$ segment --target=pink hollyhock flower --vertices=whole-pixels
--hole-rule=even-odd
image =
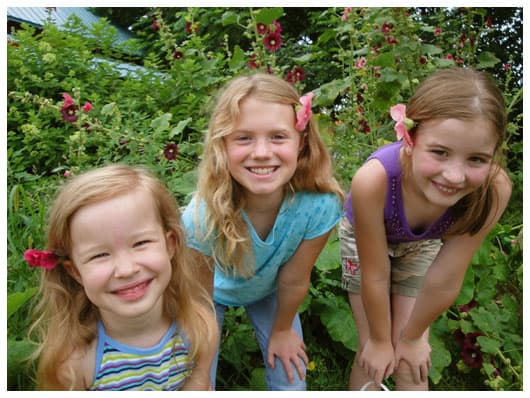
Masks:
[[[264,46],[269,50],[273,52],[277,51],[280,47],[282,43],[282,41],[281,36],[279,32],[275,31],[268,34],[264,39]]]
[[[274,32],[281,33],[282,31],[280,23],[276,21],[274,21],[272,25],[274,28],[272,31],[269,27],[269,32]]]
[[[414,122],[410,119],[406,117],[406,106],[403,104],[398,104],[390,108],[390,114],[393,120],[396,121],[394,128],[398,140],[404,139],[407,144],[412,147],[413,145],[412,141],[408,132],[408,130],[414,126]]]
[[[174,143],[168,143],[165,148],[164,151],[164,156],[165,156],[167,160],[175,160],[178,154],[179,150],[178,145]]]
[[[442,33],[442,29],[438,27],[438,29],[437,27],[434,31],[434,35],[436,35],[436,36]]]
[[[350,7],[345,7],[344,10],[343,15],[342,13],[341,19],[343,22],[347,20],[352,11],[352,8]]]
[[[71,176],[71,172],[70,170],[66,170],[63,174],[64,177],[67,178]]]
[[[93,109],[93,107],[91,103],[87,101],[87,103],[86,101],[82,108],[83,112],[88,112]]]
[[[367,61],[365,57],[361,57],[355,64],[355,68],[360,69],[361,69],[366,65]]]
[[[308,122],[312,116],[312,109],[311,111],[312,103],[312,99],[314,95],[311,91],[305,95],[300,98],[300,102],[302,106],[296,113],[296,120],[295,129],[300,132],[305,130]]]
[[[31,249],[25,251],[24,255],[24,259],[30,266],[35,267],[41,267],[45,269],[52,269],[56,266],[58,261],[58,257],[51,251],[42,251]]]
[[[67,93],[63,93],[64,102],[63,103],[63,107],[68,107],[74,104],[73,98]]]

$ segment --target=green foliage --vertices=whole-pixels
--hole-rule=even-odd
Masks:
[[[398,102],[406,102],[420,81],[434,70],[457,65],[472,66],[492,72],[503,90],[509,113],[506,165],[514,186],[511,203],[501,223],[491,233],[473,259],[457,302],[431,326],[432,366],[430,374],[431,388],[441,390],[489,389],[494,390],[522,390],[522,143],[521,18],[519,9],[453,8],[354,8],[347,12],[341,8],[215,8],[142,8],[142,16],[131,26],[138,39],[114,47],[116,31],[105,19],[89,28],[73,17],[62,31],[48,22],[40,32],[27,25],[12,33],[7,48],[7,191],[8,385],[10,389],[32,389],[32,365],[23,361],[34,349],[27,339],[33,298],[38,284],[38,270],[28,268],[21,257],[27,248],[45,248],[46,210],[56,190],[69,175],[111,162],[148,165],[169,187],[183,206],[196,186],[196,168],[202,153],[202,139],[207,126],[211,99],[221,85],[235,75],[261,70],[286,78],[295,67],[304,69],[304,78],[292,83],[302,92],[313,91],[315,119],[335,161],[336,176],[346,189],[356,169],[375,148],[395,139],[387,108]],[[346,295],[340,287],[341,271],[337,235],[332,236],[314,267],[310,290],[300,309],[309,359],[307,381],[309,390],[341,390],[347,387],[350,367],[357,347],[358,336]],[[226,312],[218,370],[217,388],[234,390],[265,389],[263,359],[243,309],[230,309]],[[270,52],[256,26],[259,22],[270,28],[275,21],[281,23],[282,47]],[[483,361],[473,369],[455,336],[478,334],[466,349]],[[76,121],[63,120],[64,92],[74,98]],[[141,65],[126,66],[115,59],[122,50],[127,58],[142,52]],[[81,109],[87,101],[94,107],[89,111]]]

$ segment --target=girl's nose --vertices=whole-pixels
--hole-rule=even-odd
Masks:
[[[450,183],[454,185],[460,184],[464,182],[466,178],[466,174],[464,166],[455,162],[451,163],[444,171],[443,175],[446,180]]]
[[[114,276],[118,278],[125,278],[130,276],[137,272],[139,268],[135,261],[133,257],[127,254],[121,254],[115,255],[114,262]]]
[[[269,140],[265,139],[258,139],[255,143],[253,149],[253,156],[256,158],[265,158],[270,156],[270,144]]]

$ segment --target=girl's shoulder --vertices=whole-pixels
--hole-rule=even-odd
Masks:
[[[386,169],[378,159],[372,158],[362,165],[355,174],[352,180],[352,194],[370,197],[385,197],[388,183],[388,177]]]
[[[512,190],[512,182],[508,174],[503,168],[499,167],[499,169],[494,178],[492,182],[494,188],[497,194],[497,199],[499,203],[503,209],[507,204],[511,196]]]

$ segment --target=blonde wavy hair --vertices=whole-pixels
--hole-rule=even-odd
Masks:
[[[176,237],[176,251],[171,261],[172,275],[163,297],[164,315],[177,320],[184,330],[190,342],[190,362],[198,358],[199,344],[204,341],[210,341],[217,327],[213,304],[209,295],[201,285],[190,260],[190,254],[185,244],[185,236],[181,223],[180,215],[174,197],[166,188],[163,183],[141,168],[135,168],[125,165],[111,165],[92,170],[73,178],[60,190],[50,211],[47,237],[49,250],[64,258],[68,259],[72,249],[72,242],[70,232],[70,221],[79,209],[97,203],[140,189],[149,192],[153,197],[156,204],[158,215],[165,231],[173,231]],[[61,384],[58,378],[57,370],[64,361],[68,359],[74,350],[88,346],[96,337],[97,332],[98,308],[89,301],[82,286],[69,274],[60,261],[54,269],[42,269],[38,296],[40,300],[33,309],[35,320],[30,329],[31,339],[36,338],[38,346],[33,358],[38,359],[37,376],[37,388],[51,390],[72,388]]]
[[[409,101],[407,108],[407,117],[415,121],[415,127],[409,131],[412,139],[424,121],[436,119],[440,120],[452,118],[465,121],[481,119],[486,121],[495,135],[496,142],[494,156],[494,161],[485,183],[476,190],[460,200],[453,208],[457,220],[450,231],[451,234],[476,233],[480,230],[486,221],[491,209],[496,192],[492,184],[494,178],[502,168],[503,160],[502,144],[505,138],[506,130],[506,114],[503,94],[489,74],[470,68],[455,67],[436,71],[421,83]],[[405,174],[410,170],[410,163],[406,162],[402,166]],[[403,159],[409,160],[407,156]]]
[[[259,73],[238,77],[228,82],[218,95],[205,139],[203,159],[199,166],[197,198],[205,201],[206,213],[204,219],[206,226],[205,236],[200,238],[214,240],[213,256],[219,266],[235,275],[248,278],[254,274],[254,262],[249,231],[247,225],[242,217],[241,211],[245,206],[245,198],[242,188],[232,177],[229,172],[224,138],[232,132],[239,119],[241,102],[250,96],[259,100],[293,106],[293,113],[300,104],[300,96],[294,86],[278,77],[267,74]],[[299,154],[297,168],[290,182],[286,187],[286,194],[301,191],[320,193],[334,193],[342,199],[344,195],[338,183],[333,175],[331,158],[321,138],[315,121],[311,118],[304,131],[300,132],[303,146]],[[198,211],[200,200],[197,204],[196,223],[198,220]]]

